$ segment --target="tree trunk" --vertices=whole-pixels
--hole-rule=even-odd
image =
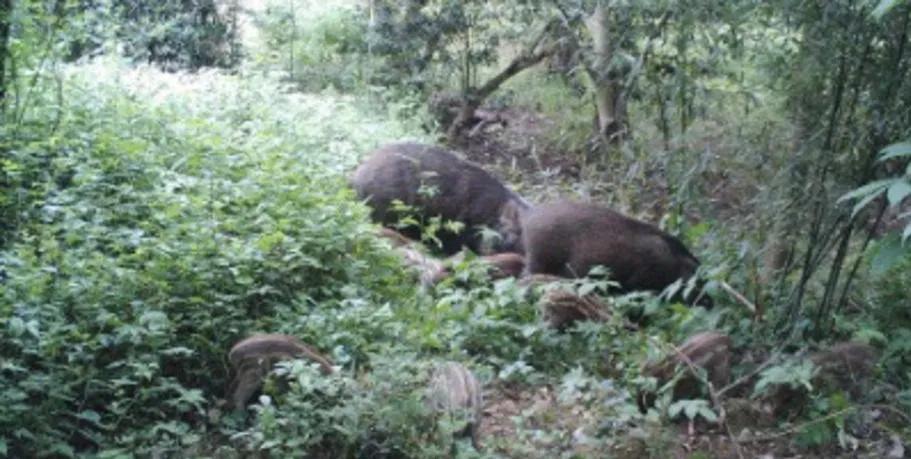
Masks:
[[[629,132],[627,104],[624,83],[626,72],[613,65],[614,52],[607,10],[600,3],[585,22],[587,28],[592,38],[594,61],[593,66],[587,68],[588,74],[595,91],[595,103],[597,110],[596,127],[598,135],[604,144],[611,145],[619,143],[628,136]]]
[[[289,54],[289,77],[291,81],[294,81],[295,75],[295,62],[294,47],[297,36],[296,23],[296,6],[294,0],[290,0],[288,5],[290,10],[290,27]]]
[[[458,137],[460,133],[467,129],[477,110],[484,101],[488,97],[510,78],[524,70],[535,65],[556,51],[556,46],[551,45],[539,47],[549,34],[552,28],[556,25],[556,21],[551,21],[533,41],[501,71],[478,88],[471,88],[469,80],[462,84],[469,84],[463,88],[462,101],[462,107],[452,123],[447,130],[447,136],[450,142],[454,142]]]
[[[7,90],[6,67],[6,63],[9,56],[10,19],[12,11],[12,0],[0,0],[0,113],[5,106],[5,102]]]

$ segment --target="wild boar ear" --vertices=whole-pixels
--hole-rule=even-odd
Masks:
[[[511,227],[517,228],[521,227],[521,221],[524,210],[518,202],[514,200],[509,200],[502,207],[500,215],[500,221],[501,225]]]

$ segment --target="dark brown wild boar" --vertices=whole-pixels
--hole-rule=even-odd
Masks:
[[[585,277],[594,266],[602,265],[609,270],[611,279],[619,283],[623,291],[649,290],[660,291],[679,279],[691,278],[700,263],[678,239],[649,224],[635,220],[606,208],[590,204],[563,201],[540,205],[529,211],[524,221],[523,237],[526,254],[526,272],[530,274],[548,274],[571,277]]]
[[[367,200],[374,220],[388,226],[397,223],[403,215],[392,210],[393,202],[397,200],[413,208],[418,219],[426,222],[439,215],[444,221],[456,221],[464,223],[466,227],[458,233],[441,228],[436,235],[440,240],[443,252],[451,256],[465,246],[479,253],[491,253],[521,251],[521,216],[529,207],[527,202],[503,185],[500,181],[477,165],[462,159],[444,148],[416,143],[395,143],[378,148],[355,170],[351,182],[359,198]],[[494,230],[502,236],[489,247],[482,243],[480,227],[485,226]],[[421,240],[421,228],[412,226],[399,229],[407,238]]]

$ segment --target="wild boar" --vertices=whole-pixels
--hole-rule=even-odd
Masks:
[[[434,411],[449,416],[454,420],[464,420],[466,425],[465,429],[455,434],[470,437],[475,448],[478,448],[479,432],[483,406],[482,387],[475,375],[462,364],[455,362],[445,362],[436,369],[431,377],[427,400],[429,405]]]
[[[490,265],[490,277],[493,279],[502,279],[511,277],[516,278],[521,276],[525,266],[525,262],[524,257],[516,253],[506,252],[481,257],[482,260]]]
[[[563,201],[540,205],[529,211],[524,221],[523,233],[527,274],[549,274],[572,278],[586,276],[593,267],[601,265],[609,270],[611,279],[617,282],[623,291],[651,290],[660,291],[679,279],[691,278],[700,263],[678,239],[649,224],[638,221],[606,208],[591,204]]]
[[[577,322],[584,321],[604,322],[610,319],[611,315],[609,306],[596,296],[591,294],[582,296],[572,292],[560,289],[554,289],[545,293],[539,302],[539,308],[542,312],[542,318],[548,326],[562,332]]]
[[[488,266],[489,275],[491,280],[505,279],[510,277],[515,278],[521,277],[525,266],[525,261],[523,256],[514,252],[503,252],[498,254],[487,255],[479,257],[479,261]],[[449,267],[464,262],[466,254],[464,251],[459,253],[446,259],[445,262]]]
[[[432,218],[439,216],[445,221],[460,221],[466,227],[457,232],[442,227],[436,234],[443,252],[448,255],[456,253],[464,246],[478,253],[521,252],[521,217],[530,207],[528,203],[479,166],[462,159],[444,148],[416,143],[395,143],[378,148],[357,168],[350,179],[359,199],[364,199],[372,209],[372,219],[390,227],[400,221],[402,214],[394,210],[393,202],[398,201],[411,207],[419,222],[426,223]],[[501,237],[490,246],[484,246],[480,227],[487,227],[497,232]],[[421,240],[421,228],[417,224],[398,229],[408,238]]]
[[[306,358],[318,364],[323,374],[329,374],[333,373],[332,362],[311,347],[288,335],[276,334],[256,334],[236,343],[229,352],[229,360],[235,375],[227,391],[228,397],[228,406],[232,408],[243,408],[247,402],[261,387],[264,379],[271,370],[274,364],[280,361],[298,358]]]
[[[809,355],[808,359],[815,368],[811,382],[813,390],[822,392],[835,391],[842,393],[850,400],[859,401],[869,394],[870,382],[878,361],[877,351],[869,345],[861,342],[841,342]],[[794,417],[806,408],[812,397],[805,387],[780,383],[767,388],[763,399],[770,405],[772,412],[777,419]],[[795,357],[792,362],[800,362],[803,358]]]
[[[675,384],[673,390],[673,400],[700,398],[702,382],[693,370],[700,369],[706,371],[706,377],[716,391],[721,389],[729,382],[732,351],[732,340],[725,334],[719,332],[709,331],[696,334],[688,339],[676,349],[674,354],[668,356],[659,362],[644,364],[642,371],[644,375],[655,377],[658,381],[659,387],[665,384],[673,378],[678,370],[683,370],[684,374]],[[643,391],[638,394],[637,399],[640,409],[644,412],[653,404],[655,395]]]

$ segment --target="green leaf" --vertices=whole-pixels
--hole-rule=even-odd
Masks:
[[[911,223],[909,223],[905,228],[902,234],[902,243],[906,242],[909,237],[911,237]]]
[[[880,195],[881,191],[874,194],[871,194],[862,199],[853,207],[851,216],[852,218],[858,214],[862,210],[872,201]]]
[[[579,295],[584,297],[590,294],[597,288],[597,284],[590,282],[582,285],[579,290]]]
[[[911,156],[911,142],[903,142],[890,145],[881,150],[878,161],[883,161],[898,157]]]
[[[701,223],[694,225],[690,227],[686,230],[686,239],[690,241],[697,241],[704,235],[708,232],[709,228],[709,224],[706,222],[701,222]]]
[[[897,180],[893,178],[885,179],[875,181],[862,186],[845,194],[838,199],[836,203],[841,203],[845,201],[867,196],[870,194],[877,194],[889,186]]]
[[[182,346],[178,346],[162,350],[161,353],[162,355],[171,356],[191,356],[195,353],[193,350]]]
[[[686,405],[681,400],[672,404],[668,409],[668,415],[671,419],[679,415]]]
[[[75,417],[87,421],[95,425],[100,425],[101,417],[98,413],[92,410],[85,410],[81,412]]]
[[[901,203],[901,201],[911,193],[911,185],[906,181],[902,180],[894,183],[888,188],[887,195],[890,205],[895,206]]]
[[[49,455],[56,455],[64,457],[75,457],[75,450],[69,445],[62,442],[54,442],[46,452],[55,453]]]
[[[15,337],[21,336],[25,330],[25,323],[20,317],[14,317],[9,319],[7,323],[11,335]]]
[[[283,232],[279,231],[272,233],[263,235],[257,243],[257,247],[263,252],[269,252],[279,245],[285,240],[286,236]]]
[[[875,9],[871,12],[871,16],[877,19],[881,19],[886,13],[898,4],[901,0],[881,0]]]
[[[707,406],[702,406],[697,413],[701,416],[706,420],[711,423],[716,423],[718,419],[717,415]]]
[[[684,412],[688,419],[695,419],[698,412],[699,408],[698,404],[694,403],[689,403],[685,405]]]
[[[873,343],[885,346],[889,343],[889,340],[885,334],[878,330],[870,328],[862,328],[853,333],[852,340],[868,343]]]
[[[883,274],[898,262],[907,253],[906,249],[902,246],[901,240],[897,235],[891,234],[878,242],[871,264],[873,274]]]

